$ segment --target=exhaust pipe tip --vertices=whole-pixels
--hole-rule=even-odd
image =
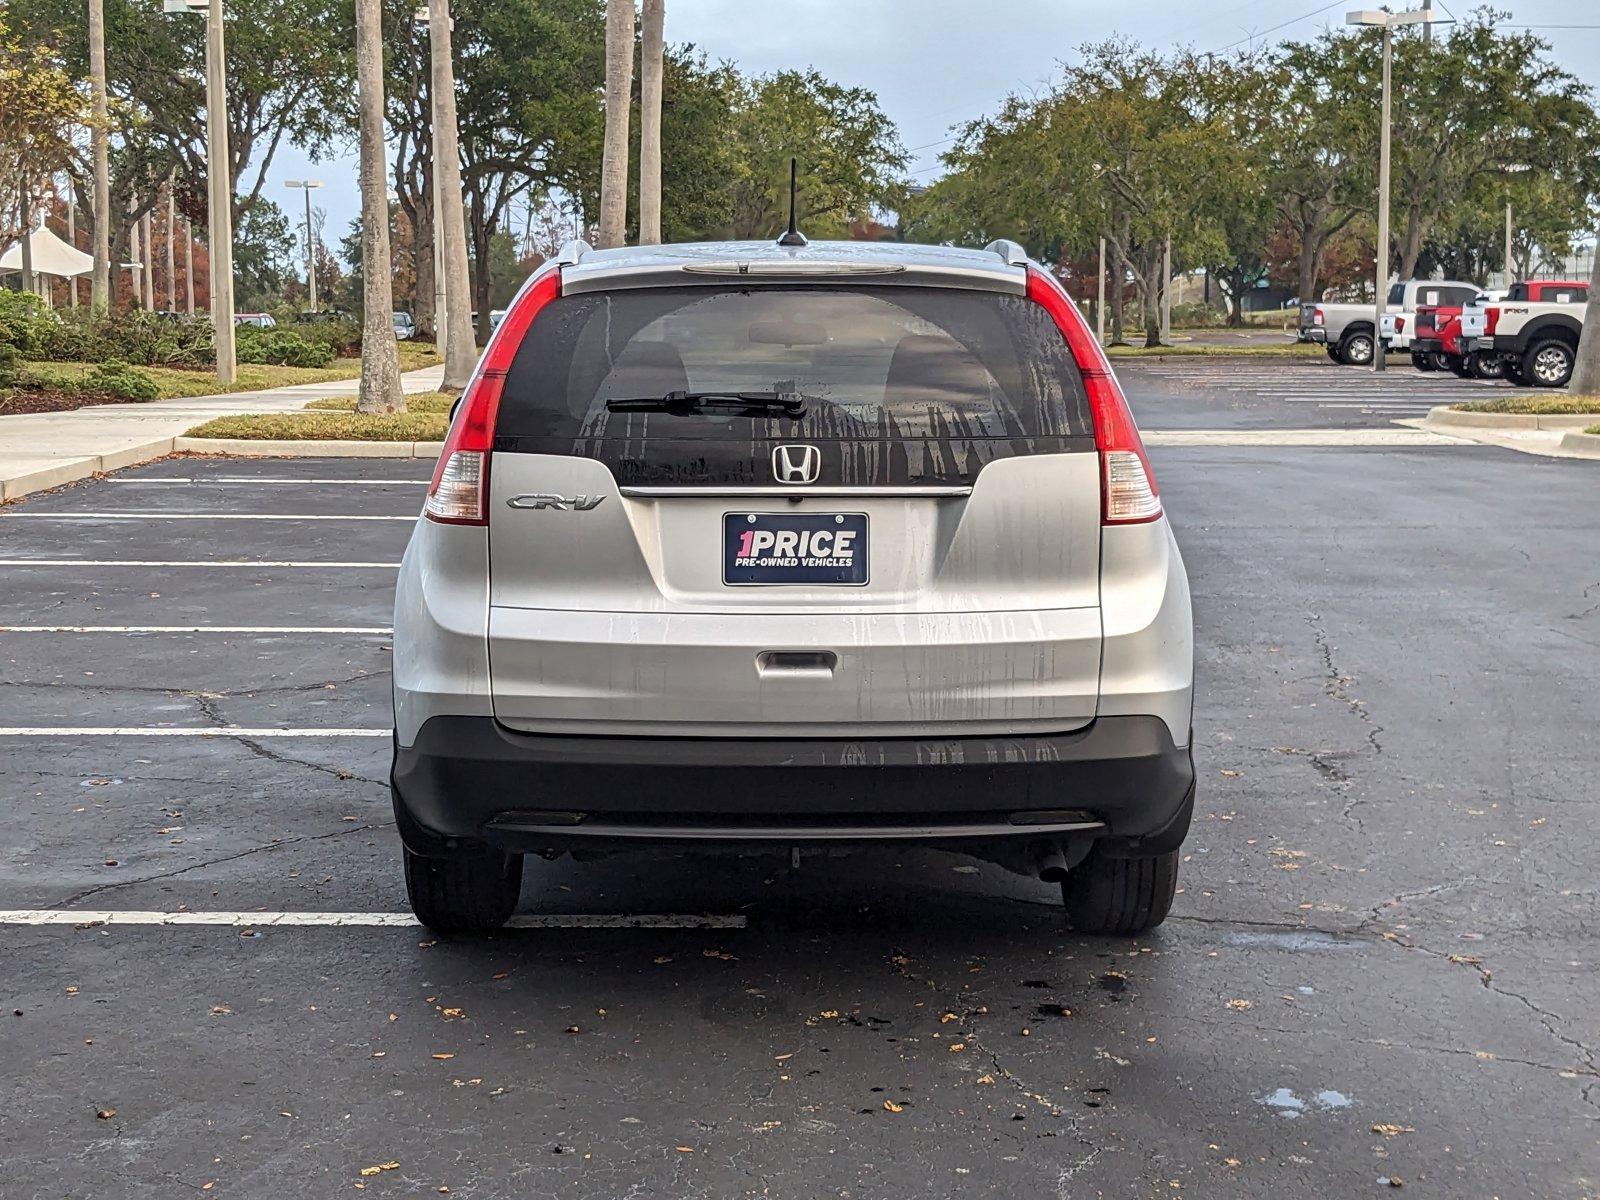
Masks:
[[[1067,860],[1059,846],[1050,846],[1039,856],[1036,868],[1038,877],[1041,881],[1049,883],[1061,883],[1067,878],[1069,871]]]

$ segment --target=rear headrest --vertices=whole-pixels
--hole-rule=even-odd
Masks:
[[[602,390],[608,397],[619,398],[665,395],[668,391],[688,391],[686,367],[678,350],[671,343],[656,341],[633,341],[625,347],[608,374]]]
[[[908,335],[899,342],[892,356],[885,387],[887,401],[938,404],[953,396],[963,397],[984,396],[989,393],[990,374],[969,350],[949,338],[925,335]]]

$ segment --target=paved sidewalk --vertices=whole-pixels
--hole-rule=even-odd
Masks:
[[[314,399],[355,395],[359,380],[349,379],[211,396],[177,398],[142,404],[120,404],[86,407],[66,412],[0,416],[0,500],[8,500],[107,471],[121,468],[171,453],[176,439],[198,424],[220,415],[295,411]],[[403,374],[403,385],[408,393],[436,391],[442,379],[442,364]]]

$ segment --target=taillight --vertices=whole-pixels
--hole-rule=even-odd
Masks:
[[[1077,308],[1052,276],[1030,265],[1027,280],[1027,296],[1048,311],[1076,360],[1084,382],[1101,462],[1102,519],[1105,524],[1143,523],[1158,519],[1163,513],[1154,477],[1136,425],[1102,348]]]
[[[1492,336],[1495,334],[1500,313],[1498,307],[1491,306],[1485,309],[1484,315],[1485,319],[1485,327],[1484,332],[1486,336]]]
[[[449,429],[425,500],[424,515],[438,523],[486,525],[490,459],[496,418],[509,367],[533,319],[544,306],[560,295],[560,272],[554,269],[531,278],[515,299],[492,337],[478,366],[466,388]]]
[[[1313,318],[1313,323],[1318,326],[1325,325],[1325,313],[1319,306],[1318,308],[1314,309]]]
[[[1405,323],[1405,318],[1401,317],[1394,317],[1394,327],[1397,334],[1404,331],[1403,330]]]

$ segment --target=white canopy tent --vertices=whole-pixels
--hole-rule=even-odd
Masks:
[[[82,277],[93,273],[93,257],[69,244],[47,228],[41,227],[29,235],[33,272],[66,278]],[[22,246],[19,241],[0,254],[0,272],[20,272],[22,268]]]

